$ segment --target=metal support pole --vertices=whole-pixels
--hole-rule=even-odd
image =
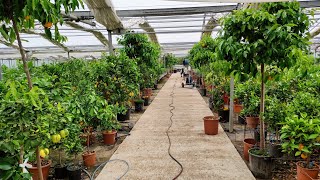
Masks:
[[[2,64],[0,62],[0,82],[3,78],[2,73]]]
[[[110,55],[114,55],[113,47],[112,42],[112,31],[111,30],[107,30],[108,32],[108,41],[109,51]]]
[[[233,119],[234,111],[234,77],[232,76],[230,80],[230,100],[229,115],[229,132],[233,132],[234,122],[234,117]]]

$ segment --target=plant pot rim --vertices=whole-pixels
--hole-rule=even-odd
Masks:
[[[211,116],[207,116],[203,117],[203,119],[204,121],[209,120],[215,121],[219,121],[219,116],[213,115]]]
[[[81,170],[82,167],[80,165],[76,165],[72,164],[73,165],[68,165],[67,168],[68,171],[73,171]],[[72,167],[76,167],[76,169],[72,170],[69,168]]]
[[[305,161],[299,161],[295,163],[297,164],[296,165],[300,167],[301,168],[309,170],[316,170],[320,171],[320,166],[316,163],[314,164],[314,168],[310,169],[311,168],[306,168],[300,165],[301,164]]]
[[[51,166],[52,162],[52,160],[47,160],[48,162],[48,164],[41,166],[41,168],[45,168],[46,167]],[[33,166],[29,168],[27,169],[38,169],[38,167],[37,166]],[[28,162],[28,164],[29,164],[29,163]],[[31,163],[31,165],[32,165],[32,164]]]
[[[248,150],[249,154],[251,154],[253,156],[261,158],[271,158],[271,156],[269,155],[258,155],[251,152],[251,151],[255,150],[259,150],[259,148],[253,147],[255,148],[251,148]]]
[[[97,153],[94,151],[86,151],[81,155],[84,156],[89,156]]]
[[[106,130],[101,133],[106,134],[116,134],[117,132],[117,130],[112,130],[112,132],[111,133]]]

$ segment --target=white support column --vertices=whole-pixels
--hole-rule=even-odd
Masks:
[[[233,132],[234,122],[234,117],[233,119],[234,111],[234,77],[232,76],[230,80],[230,100],[229,115],[229,132]]]
[[[109,51],[110,55],[114,55],[113,47],[112,42],[112,31],[110,30],[108,30],[108,39],[109,45],[108,43],[109,49]]]

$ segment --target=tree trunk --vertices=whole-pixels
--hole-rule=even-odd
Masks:
[[[19,31],[16,23],[14,19],[12,19],[13,27],[16,34],[16,37],[17,39],[20,52],[23,63],[24,70],[27,77],[28,84],[30,91],[32,88],[32,83],[30,74],[27,62],[26,54],[23,48],[22,43],[20,37]]]
[[[265,74],[264,73],[264,64],[261,64],[261,90],[260,107],[260,149],[263,150],[265,149],[265,127],[263,118],[265,102],[265,87],[264,78]]]
[[[18,27],[13,17],[12,19],[13,27],[15,32],[18,43],[19,48],[21,56],[23,63],[24,70],[27,77],[28,84],[30,91],[32,88],[32,83],[30,74],[28,66],[27,61],[26,55],[24,50],[22,44],[19,32]],[[39,180],[43,180],[43,178],[41,166],[41,160],[39,151],[39,147],[37,147],[36,152],[37,164]],[[23,152],[20,152],[20,158],[22,157],[23,159]]]

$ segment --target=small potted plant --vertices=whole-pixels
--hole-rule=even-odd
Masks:
[[[100,109],[98,117],[100,121],[100,128],[102,132],[104,145],[105,144],[108,145],[114,145],[115,143],[117,131],[121,127],[118,121],[116,120],[113,107],[110,105],[103,109]]]
[[[304,113],[299,116],[295,115],[286,118],[285,125],[281,129],[280,134],[281,132],[281,137],[280,137],[283,142],[282,147],[284,152],[291,154],[294,152],[295,156],[299,156],[305,161],[300,161],[296,163],[297,167],[297,180],[312,179],[317,179],[319,171],[319,166],[316,162],[311,160],[312,155],[320,150],[320,118],[314,119],[309,118],[307,114]],[[316,157],[320,154],[315,154]]]
[[[144,101],[143,99],[139,98],[134,100],[135,107],[135,111],[138,112],[142,112],[143,111]]]
[[[82,168],[77,160],[77,156],[83,151],[83,148],[82,143],[80,138],[76,136],[73,136],[73,140],[71,141],[67,141],[69,142],[65,144],[66,150],[66,151],[69,155],[73,156],[73,163],[67,167],[67,172],[69,180],[77,180],[81,179],[81,170]]]

